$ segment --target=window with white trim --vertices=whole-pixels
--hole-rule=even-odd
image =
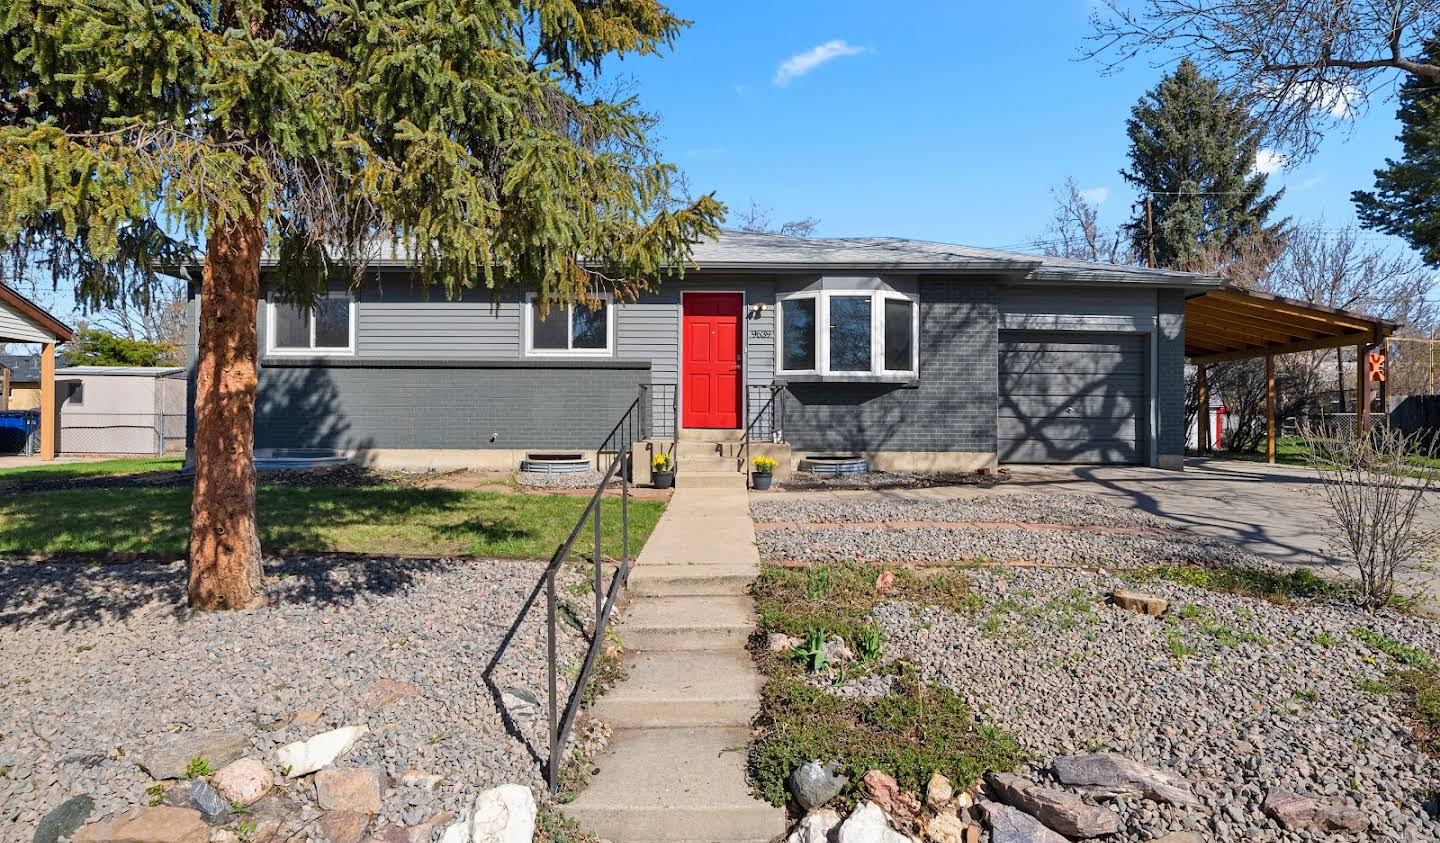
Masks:
[[[267,352],[273,354],[349,354],[354,352],[355,322],[354,297],[348,292],[331,292],[317,298],[312,307],[306,308],[291,304],[271,302],[268,306]]]
[[[788,295],[779,301],[778,336],[779,371],[784,374],[810,374],[841,379],[848,376],[913,377],[918,373],[918,305],[913,297],[889,291],[823,290]]]
[[[552,304],[545,316],[541,316],[537,296],[531,293],[527,299],[525,320],[526,332],[526,354],[534,356],[607,356],[612,353],[614,332],[612,303],[609,296],[600,296],[595,303]]]

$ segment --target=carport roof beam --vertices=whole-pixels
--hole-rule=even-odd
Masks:
[[[1395,322],[1324,306],[1234,287],[1224,287],[1187,298],[1185,352],[1191,363],[1199,365],[1251,358],[1380,342],[1399,326]]]

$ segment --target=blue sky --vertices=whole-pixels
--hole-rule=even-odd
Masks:
[[[1079,61],[1092,5],[1084,0],[1009,4],[941,2],[674,0],[671,7],[694,22],[667,55],[616,64],[633,82],[644,106],[662,117],[659,137],[664,154],[687,170],[692,190],[715,192],[736,210],[753,200],[772,209],[775,222],[809,216],[820,218],[820,236],[894,235],[1031,251],[1053,215],[1052,190],[1073,175],[1081,187],[1103,196],[1102,217],[1109,225],[1126,220],[1134,196],[1117,173],[1127,163],[1124,124],[1132,105],[1164,72],[1145,60],[1107,77],[1096,63]],[[1372,187],[1372,172],[1389,155],[1399,155],[1393,101],[1379,101],[1347,131],[1328,136],[1315,158],[1271,176],[1271,186],[1287,188],[1281,212],[1300,220],[1340,227],[1355,221],[1350,191]]]

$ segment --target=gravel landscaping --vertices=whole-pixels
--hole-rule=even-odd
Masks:
[[[1074,571],[995,569],[970,573],[980,608],[967,614],[900,603],[879,605],[873,612],[885,636],[885,658],[915,663],[926,678],[958,693],[983,720],[1011,732],[1033,755],[1032,779],[1055,784],[1042,770],[1056,756],[1106,750],[1174,771],[1189,781],[1204,805],[1192,809],[1137,799],[1110,800],[1126,827],[1114,840],[1144,842],[1181,830],[1222,841],[1437,840],[1436,763],[1419,752],[1393,698],[1376,689],[1391,661],[1353,633],[1363,627],[1434,656],[1440,654],[1440,628],[1431,620],[1397,614],[1373,616],[1341,603],[1278,604],[1159,581],[1148,582],[1144,589],[1169,600],[1170,613],[1159,619],[1105,604],[1106,593],[1125,584],[1115,576]],[[1270,787],[1358,807],[1372,824],[1368,835],[1286,831],[1260,810]]]
[[[543,489],[593,489],[604,478],[604,473],[593,469],[582,472],[570,473],[528,472],[524,471],[517,472],[515,476],[517,484],[525,487]],[[617,477],[610,482],[617,485],[620,481]]]
[[[1002,469],[985,475],[974,472],[899,472],[873,471],[834,475],[795,471],[780,485],[788,490],[875,490],[928,488],[944,486],[990,486],[1009,479],[1009,470]]]
[[[752,503],[752,514],[757,522],[788,522],[821,523],[912,521],[956,521],[1006,523],[1038,523],[1077,526],[1156,528],[1173,527],[1171,523],[1144,511],[1117,505],[1114,500],[1098,495],[1066,494],[999,493],[964,499],[939,500],[860,496],[844,497],[798,496],[774,499],[759,499]]]
[[[487,686],[483,673],[541,575],[540,563],[509,560],[462,561],[314,556],[266,563],[272,607],[252,611],[191,614],[184,606],[185,569],[179,564],[88,565],[0,563],[0,691],[7,702],[0,710],[0,840],[29,840],[42,816],[70,797],[83,793],[94,799],[92,819],[145,803],[153,780],[139,766],[147,751],[173,734],[218,729],[240,733],[250,745],[245,755],[262,760],[279,774],[274,749],[342,726],[369,726],[341,765],[382,768],[392,781],[379,811],[379,825],[412,825],[441,811],[461,811],[484,789],[508,782],[537,783],[544,749],[545,635],[543,599],[529,611]],[[561,682],[577,668],[586,644],[575,626],[588,622],[587,600],[567,596],[582,578],[567,570],[561,591],[572,621],[561,625]],[[288,793],[311,819],[319,815],[313,787],[291,786]],[[436,787],[400,786],[401,771],[414,769],[441,776]],[[525,739],[512,736],[507,718]]]

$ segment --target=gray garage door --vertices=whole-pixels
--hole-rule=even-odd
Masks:
[[[1000,400],[998,424],[999,460],[1006,462],[1143,463],[1146,455],[1147,391],[1145,337],[1137,335],[1002,331],[1000,335]]]

